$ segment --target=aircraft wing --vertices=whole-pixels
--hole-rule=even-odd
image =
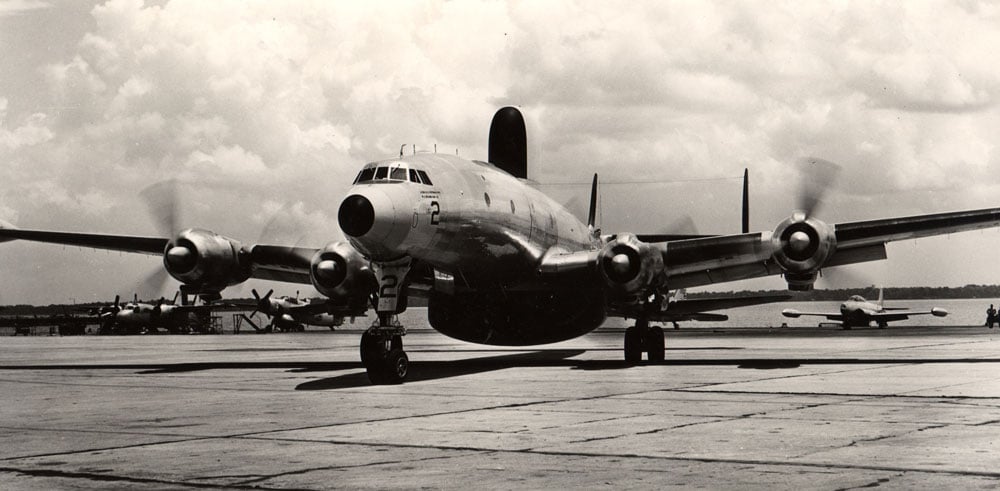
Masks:
[[[0,221],[0,242],[22,240],[151,255],[162,256],[170,239],[161,237],[130,236],[18,229]],[[309,270],[311,258],[319,249],[270,245],[241,246],[241,251],[248,252],[250,277],[260,279],[305,284],[310,284]]]
[[[870,314],[872,320],[882,322],[894,321],[907,319],[911,316],[918,315],[932,315],[938,317],[944,317],[949,313],[944,309],[938,308],[934,308],[926,311],[909,311],[911,310],[902,311],[882,312]]]
[[[669,303],[666,309],[658,312],[644,312],[649,320],[661,322],[675,322],[687,320],[710,321],[723,321],[728,320],[728,316],[721,314],[709,314],[705,312],[762,304],[786,301],[790,299],[792,295],[762,295],[760,296],[730,297],[720,297],[674,300]],[[614,317],[623,317],[634,318],[641,313],[636,309],[643,308],[639,305],[628,304],[624,305],[610,305],[608,315]]]
[[[118,251],[154,255],[162,255],[169,239],[157,237],[149,237],[93,234],[49,231],[27,230],[12,228],[0,224],[0,242],[15,240],[23,240]]]
[[[783,316],[791,318],[797,318],[801,316],[815,316],[824,317],[829,320],[838,321],[843,321],[844,319],[843,315],[839,312],[835,313],[809,312],[802,312],[795,309],[786,309],[781,312]]]
[[[785,273],[785,269],[776,261],[775,256],[783,247],[779,231],[709,237],[651,244],[662,252],[668,287],[672,289],[691,287]],[[1000,208],[985,209],[836,224],[832,226],[833,252],[820,263],[816,268],[844,265],[886,259],[886,242],[995,227],[1000,225]]]

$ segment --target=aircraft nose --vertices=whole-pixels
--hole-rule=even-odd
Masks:
[[[370,200],[364,196],[358,194],[354,194],[347,197],[342,203],[339,209],[338,216],[338,221],[344,233],[352,237],[360,237],[366,234],[371,229],[375,222],[375,210]]]
[[[338,220],[341,228],[350,241],[363,253],[373,259],[395,258],[401,255],[404,242],[411,227],[411,219],[413,211],[405,196],[382,189],[360,189],[347,196],[341,204],[338,213]]]

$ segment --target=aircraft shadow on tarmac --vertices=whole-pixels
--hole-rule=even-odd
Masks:
[[[352,370],[352,372],[302,383],[296,386],[294,390],[331,390],[371,386],[360,362],[263,361],[259,362],[216,362],[151,364],[69,364],[47,365],[0,365],[1,370],[138,370],[137,374],[165,374],[228,369],[246,370],[263,369],[284,369],[292,373],[307,373]],[[456,377],[514,368],[537,367],[562,367],[579,370],[597,370],[626,369],[636,366],[620,360],[581,360],[572,358],[592,350],[574,349],[550,349],[493,356],[437,361],[412,361],[408,383]],[[812,365],[873,365],[894,364],[899,365],[973,363],[1000,363],[1000,359],[965,358],[704,358],[700,359],[669,359],[657,364],[665,366],[733,366],[744,369],[791,369]]]

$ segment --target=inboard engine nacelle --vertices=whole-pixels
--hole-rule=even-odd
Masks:
[[[789,289],[795,291],[804,291],[811,290],[820,270],[836,250],[836,234],[826,223],[800,212],[796,212],[777,226],[773,235],[775,246],[773,257],[784,271],[784,275]]]
[[[627,295],[641,293],[652,284],[654,278],[662,272],[664,267],[663,258],[661,252],[647,243],[641,241],[633,234],[620,234],[603,248],[598,257],[598,269],[603,279],[613,292]]]
[[[197,286],[206,290],[219,291],[228,286],[243,282],[249,277],[251,272],[247,253],[240,242],[203,229],[187,229],[182,231],[169,241],[164,251],[163,262],[168,274],[184,284]]]
[[[336,300],[348,300],[360,298],[364,299],[372,292],[377,283],[374,273],[363,256],[347,242],[332,242],[314,254],[310,262],[310,278],[315,288],[326,297]]]

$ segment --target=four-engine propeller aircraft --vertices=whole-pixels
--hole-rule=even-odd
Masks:
[[[118,295],[111,306],[100,307],[97,312],[100,319],[100,334],[139,334],[156,333],[160,329],[164,329],[171,333],[183,333],[191,331],[203,331],[207,326],[207,318],[215,306],[206,304],[198,305],[177,304],[177,293],[170,303],[162,299],[154,303],[140,302],[135,294],[133,300],[122,305]]]
[[[14,229],[3,225],[0,240],[18,239],[162,255],[164,268],[189,291],[211,295],[252,278],[311,284],[321,293],[344,308],[362,308],[371,300],[377,315],[376,323],[361,336],[361,359],[373,383],[399,383],[406,377],[409,362],[401,340],[406,331],[395,316],[406,308],[411,285],[424,286],[429,297],[428,316],[431,326],[446,335],[469,342],[497,345],[533,345],[562,341],[586,334],[601,325],[609,313],[637,319],[624,335],[625,359],[639,362],[644,351],[651,362],[664,359],[663,329],[650,325],[669,290],[779,274],[783,274],[790,290],[810,290],[821,268],[885,259],[889,241],[1000,226],[1000,208],[934,214],[829,225],[814,216],[817,193],[806,194],[795,212],[772,231],[689,238],[660,238],[626,233],[602,237],[594,225],[595,195],[592,191],[589,220],[585,224],[527,181],[525,122],[517,109],[508,106],[495,113],[490,130],[488,163],[441,154],[423,153],[364,164],[339,208],[337,221],[348,239],[316,248],[245,244],[203,229],[186,229],[171,237],[138,237]]]
[[[947,316],[948,312],[942,308],[933,308],[927,311],[912,311],[907,308],[894,307],[883,307],[883,290],[880,286],[877,300],[873,302],[867,300],[859,295],[853,295],[840,305],[840,313],[832,313],[801,312],[795,309],[786,309],[781,312],[785,317],[796,318],[803,316],[818,316],[825,317],[830,320],[841,322],[843,329],[850,329],[856,326],[868,326],[875,322],[879,328],[886,328],[889,321],[905,320],[914,315],[932,315],[938,317]]]

